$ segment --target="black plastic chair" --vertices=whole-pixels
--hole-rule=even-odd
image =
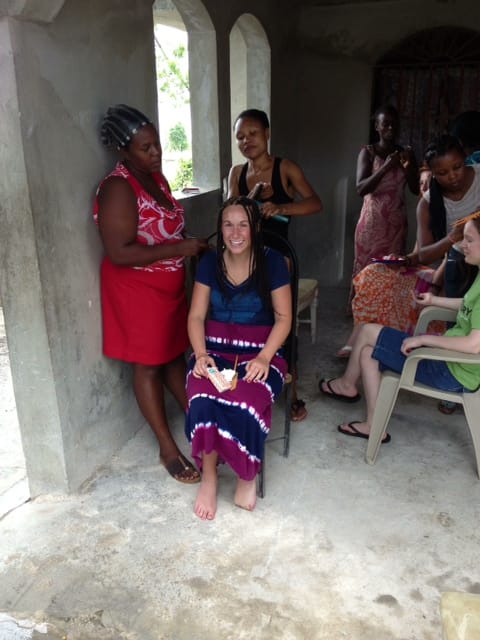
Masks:
[[[292,296],[292,326],[284,346],[285,358],[287,363],[288,371],[283,391],[285,408],[283,436],[268,436],[266,444],[283,440],[283,456],[288,458],[290,445],[291,406],[293,373],[296,366],[296,355],[297,349],[296,326],[298,295],[298,283],[299,273],[297,256],[295,250],[289,240],[272,231],[264,230],[263,237],[265,246],[273,248],[285,256],[288,263]],[[259,476],[258,494],[262,499],[265,494],[265,470],[266,452],[265,450],[262,467]]]

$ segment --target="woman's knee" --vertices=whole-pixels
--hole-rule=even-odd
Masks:
[[[365,345],[362,349],[360,355],[360,362],[362,369],[364,369],[366,365],[367,367],[372,361],[372,355],[374,347],[370,345]]]
[[[356,341],[365,346],[369,346],[374,347],[376,343],[379,334],[383,327],[382,325],[375,323],[369,323],[361,325]]]
[[[134,363],[133,367],[134,369],[134,374],[135,378],[154,378],[160,375],[162,371],[162,365],[147,365],[138,363]]]

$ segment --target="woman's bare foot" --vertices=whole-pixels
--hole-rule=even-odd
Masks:
[[[256,480],[246,481],[238,477],[234,500],[235,505],[249,511],[254,511],[256,504]]]
[[[194,511],[199,518],[205,520],[213,520],[216,514],[217,502],[217,479],[206,479],[203,476],[202,479],[195,502]]]

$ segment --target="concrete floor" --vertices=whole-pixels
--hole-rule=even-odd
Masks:
[[[310,411],[307,420],[293,425],[290,458],[282,458],[278,442],[268,446],[266,496],[251,514],[232,506],[234,479],[226,468],[221,469],[218,513],[214,522],[200,522],[191,511],[197,487],[176,484],[159,464],[154,437],[146,426],[75,496],[41,496],[9,512],[0,521],[0,613],[0,640],[26,637],[77,640],[340,640],[440,640],[442,633],[439,604],[443,591],[480,593],[480,547],[478,529],[480,514],[480,484],[475,471],[473,448],[461,409],[448,418],[437,411],[433,400],[401,396],[390,424],[391,443],[382,447],[375,467],[364,463],[366,441],[344,437],[335,430],[339,421],[362,418],[362,404],[349,406],[318,396],[318,378],[338,374],[344,365],[332,355],[348,333],[349,322],[344,315],[345,292],[321,291],[318,340],[312,348],[307,327],[302,326],[300,338],[300,390]],[[4,616],[49,624],[25,635],[1,635],[15,624]],[[181,416],[176,415],[173,430],[187,452]],[[275,423],[281,426],[281,406],[277,406]]]

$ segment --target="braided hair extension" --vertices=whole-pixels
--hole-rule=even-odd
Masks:
[[[447,231],[446,222],[446,211],[441,188],[438,182],[432,177],[429,190],[430,192],[430,217],[429,226],[435,241],[437,241],[446,236]],[[429,143],[425,152],[424,161],[432,171],[433,164],[436,159],[443,156],[452,151],[458,152],[463,157],[465,157],[465,152],[459,140],[451,135],[446,134],[442,134]]]
[[[249,224],[251,239],[251,252],[250,275],[248,288],[257,291],[262,299],[269,301],[270,297],[269,279],[266,265],[265,250],[262,233],[260,229],[261,215],[258,205],[255,201],[244,196],[236,196],[228,199],[224,202],[220,210],[217,221],[217,260],[216,271],[218,280],[223,294],[228,298],[229,296],[226,278],[226,267],[224,259],[224,244],[222,232],[223,213],[228,207],[235,206],[240,206],[245,210]]]
[[[143,127],[153,123],[143,113],[134,108],[124,104],[118,104],[109,108],[103,119],[100,131],[101,142],[106,146],[111,146],[116,145],[117,149],[126,149],[129,145],[133,136]]]

